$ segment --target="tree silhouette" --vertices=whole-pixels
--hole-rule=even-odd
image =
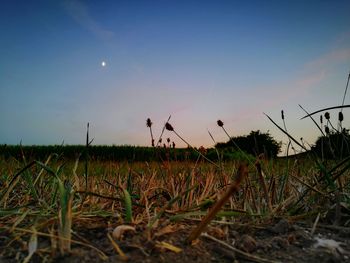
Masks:
[[[257,156],[263,152],[267,157],[272,158],[276,157],[280,151],[281,147],[281,143],[279,143],[268,133],[263,133],[258,130],[256,131],[251,131],[249,135],[244,136],[232,137],[228,142],[224,143],[216,143],[216,147],[221,149],[230,148],[234,150],[238,150],[238,148],[247,153]]]
[[[317,139],[315,145],[311,149],[319,155],[325,158],[337,159],[341,159],[350,155],[350,135],[348,129],[344,129],[340,132],[336,131],[329,131],[327,136],[321,136]]]

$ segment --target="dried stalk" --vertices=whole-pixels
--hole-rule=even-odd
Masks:
[[[271,212],[272,210],[271,200],[270,199],[267,187],[264,177],[262,173],[261,165],[259,160],[258,160],[255,165],[259,176],[260,183],[263,189],[265,197],[266,202],[268,206],[269,211]]]
[[[187,240],[190,244],[193,240],[197,239],[206,227],[219,211],[232,195],[234,193],[238,191],[239,187],[240,184],[244,177],[246,177],[248,173],[248,169],[247,165],[245,165],[241,164],[238,169],[237,176],[235,181],[224,194],[221,199],[219,199],[209,212],[205,218],[200,222],[199,226],[192,231],[189,236]]]

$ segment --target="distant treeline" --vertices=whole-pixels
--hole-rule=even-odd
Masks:
[[[162,161],[166,160],[183,161],[196,161],[199,157],[198,151],[201,151],[205,156],[213,161],[218,161],[219,158],[224,161],[245,158],[247,157],[242,155],[238,152],[232,152],[232,149],[220,149],[218,152],[215,148],[203,149],[180,148],[162,147],[151,147],[131,146],[127,145],[121,146],[109,146],[105,145],[99,146],[92,146],[87,147],[83,145],[66,145],[32,146],[10,145],[0,145],[0,156],[5,159],[14,158],[22,160],[24,156],[27,160],[39,160],[43,161],[53,154],[55,154],[67,160],[75,160],[79,157],[84,158],[88,156],[90,160],[103,161]]]
[[[0,145],[0,156],[5,159],[12,158],[21,159],[24,157],[29,160],[45,160],[49,155],[54,154],[61,156],[65,159],[75,160],[80,156],[83,158],[88,155],[91,160],[110,161],[150,161],[173,160],[183,161],[188,160],[196,160],[199,155],[194,149],[186,148],[167,148],[161,147],[157,148],[151,147],[129,146],[128,145],[122,146],[109,146],[105,145],[101,146],[91,146],[87,147],[83,145],[70,145],[62,146],[58,145],[42,146],[31,146],[9,145]]]
[[[268,157],[275,158],[280,150],[281,145],[271,137],[270,133],[263,133],[258,130],[252,131],[249,135],[243,136],[233,137],[228,141],[224,143],[217,143],[214,148],[210,148],[206,149],[202,147],[198,149],[188,148],[176,148],[169,144],[162,147],[148,147],[124,145],[120,146],[96,145],[63,145],[39,146],[5,145],[0,145],[0,156],[6,159],[9,158],[23,159],[24,156],[27,160],[45,160],[50,154],[56,154],[62,158],[70,160],[75,160],[79,157],[100,161],[162,161],[166,160],[181,161],[196,161],[201,154],[213,161],[239,160],[242,159],[252,158],[263,153]]]
[[[127,146],[109,146],[105,145],[101,146],[91,146],[87,147],[83,145],[67,145],[63,146],[59,145],[39,146],[2,145],[1,145],[0,146],[0,155],[6,159],[12,157],[19,159],[24,157],[28,159],[42,160],[47,158],[51,154],[55,154],[62,156],[66,159],[76,159],[80,156],[85,157],[87,153],[91,160],[118,160],[122,161],[126,160],[131,161],[151,161],[162,157],[166,157],[166,149],[160,148],[158,149],[147,147]],[[176,152],[181,158],[183,150],[176,149]],[[174,153],[174,149],[167,149],[172,154]]]
[[[75,160],[80,157],[86,159],[87,157],[91,160],[102,161],[163,161],[167,160],[178,161],[196,161],[200,156],[199,151],[207,158],[215,162],[219,160],[225,161],[230,160],[245,160],[254,156],[264,153],[266,157],[276,158],[281,148],[281,144],[274,140],[269,133],[262,133],[259,131],[253,131],[248,135],[244,136],[234,137],[224,143],[217,143],[214,148],[210,148],[206,149],[202,148],[197,149],[187,148],[173,148],[170,144],[163,147],[148,147],[125,145],[120,146],[112,145],[90,145],[87,147],[84,145],[63,145],[33,146],[11,145],[0,144],[0,157],[5,159],[14,158],[18,160],[25,158],[28,160],[46,160],[50,155],[54,154],[66,160]],[[342,133],[331,132],[325,137],[319,137],[314,146],[312,146],[311,151],[320,157],[331,159],[341,159],[350,155],[350,139],[349,130],[343,129]]]

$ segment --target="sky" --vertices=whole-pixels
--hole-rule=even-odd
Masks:
[[[94,145],[132,145],[149,146],[151,142],[149,130],[146,126],[146,119],[150,117],[154,134],[157,139],[166,121],[171,114],[170,122],[177,133],[193,146],[211,147],[215,144],[208,132],[212,134],[215,142],[228,141],[227,136],[216,123],[219,118],[231,136],[247,135],[253,130],[268,132],[277,140],[285,143],[289,140],[267,119],[265,113],[282,126],[281,110],[284,110],[287,131],[296,138],[303,137],[304,141],[313,144],[320,133],[310,119],[299,120],[304,114],[299,105],[311,112],[327,107],[341,105],[350,69],[350,1],[297,1],[172,1],[168,0],[152,1],[27,1],[5,0],[0,3],[0,144],[46,145],[51,144],[85,144],[86,124],[90,122],[90,137],[94,138]],[[174,133],[166,131],[162,139],[170,138],[180,147],[186,146]],[[349,110],[344,109],[344,126],[349,127]],[[336,124],[338,111],[330,111],[331,117]],[[350,94],[346,95],[345,104],[350,104]]]

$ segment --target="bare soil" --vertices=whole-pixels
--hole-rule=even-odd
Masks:
[[[121,240],[115,240],[130,262],[173,262],[177,263],[194,262],[316,262],[350,262],[350,228],[323,224],[318,224],[315,232],[311,236],[312,222],[293,223],[284,219],[273,219],[268,222],[257,224],[212,223],[207,229],[205,234],[191,244],[186,244],[186,239],[191,231],[199,222],[185,220],[180,223],[174,223],[164,220],[150,233],[146,231],[146,226],[142,225],[135,226],[136,231],[126,232]],[[51,252],[51,246],[49,238],[39,236],[39,248],[32,258],[30,262],[69,262],[73,263],[92,262],[125,262],[116,251],[107,237],[107,234],[112,232],[114,225],[107,229],[108,219],[101,219],[88,226],[78,225],[74,230],[73,239],[93,246],[107,255],[109,259],[103,260],[96,250],[86,246],[72,243],[71,253],[62,256],[56,251]],[[23,242],[15,241],[8,243],[12,234],[6,233],[0,233],[0,262],[14,262],[23,261],[27,253],[27,246]],[[182,250],[175,253],[176,249],[168,248],[162,242],[172,245]],[[322,246],[316,246],[321,242]]]

